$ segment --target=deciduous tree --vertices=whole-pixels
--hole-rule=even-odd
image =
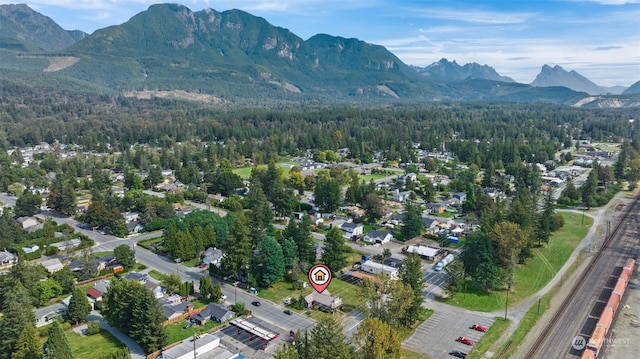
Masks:
[[[135,257],[135,252],[132,248],[125,244],[117,246],[114,250],[114,256],[116,257],[116,261],[123,266],[126,270],[132,269],[136,262]]]
[[[367,318],[361,322],[356,332],[352,338],[358,350],[359,357],[365,359],[382,359],[380,358],[398,359],[401,357],[400,352],[400,341],[398,337],[397,332],[393,329],[388,324],[377,318]]]

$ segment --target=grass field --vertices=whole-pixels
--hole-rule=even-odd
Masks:
[[[200,334],[220,325],[221,324],[213,320],[208,321],[204,326],[198,326],[194,325],[189,328],[183,328],[187,322],[187,319],[165,326],[167,332],[168,338],[168,343],[172,344],[185,339],[194,335],[195,334]]]
[[[582,224],[582,214],[569,212],[560,212],[565,220],[565,226],[552,235],[548,244],[533,250],[533,257],[529,259],[525,265],[519,265],[514,272],[512,289],[509,293],[509,306],[515,305],[524,299],[532,295],[545,286],[565,263],[573,251],[587,233],[592,223],[591,218],[584,216],[584,224]],[[506,289],[493,291],[487,293],[480,290],[469,288],[466,292],[457,293],[453,298],[439,299],[446,303],[478,311],[488,312],[504,308],[507,294]]]
[[[153,278],[159,281],[161,281],[163,280],[165,276],[164,274],[159,272],[155,270],[150,270],[148,274]]]
[[[124,348],[126,346],[104,329],[99,332],[101,333],[89,336],[82,336],[73,332],[66,332],[66,333],[74,358],[99,358],[110,353],[111,352],[120,348]]]
[[[236,174],[242,178],[243,179],[247,179],[250,177],[251,173],[253,167],[243,167],[245,168],[241,168],[233,169],[232,172]]]

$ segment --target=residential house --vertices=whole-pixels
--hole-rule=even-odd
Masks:
[[[39,262],[49,273],[54,273],[60,270],[64,267],[61,261],[57,258],[52,258],[54,259],[51,259]]]
[[[35,217],[20,217],[15,220],[23,227],[21,228],[26,229],[30,227],[38,225],[39,223]]]
[[[193,316],[192,319],[197,325],[204,325],[207,321],[212,320],[217,322],[222,323],[235,317],[235,313],[229,310],[222,305],[215,303],[209,303],[205,309],[199,313]]]
[[[393,238],[393,234],[389,232],[385,232],[374,230],[372,230],[366,234],[363,238],[364,241],[367,242],[375,244],[384,244],[390,242]]]
[[[110,285],[110,281],[108,280],[104,280],[104,279],[95,283],[93,288],[104,294],[105,293],[106,293]]]
[[[139,232],[144,228],[142,224],[138,221],[134,221],[132,222],[126,223],[125,225],[129,234],[135,234]]]
[[[161,300],[160,303],[166,320],[170,320],[178,317],[184,314],[193,310],[193,304],[189,301],[181,301],[178,295],[178,302],[173,298],[176,297],[172,295],[169,298]]]
[[[221,260],[224,258],[224,254],[221,250],[216,248],[217,247],[211,247],[206,249],[203,255],[202,259],[203,263],[207,264],[208,265],[212,264],[217,267],[219,268],[221,264]]]
[[[332,312],[338,309],[342,306],[342,299],[331,295],[326,289],[321,293],[314,291],[305,297],[305,303],[308,308],[319,307],[328,310]]]
[[[446,211],[447,207],[447,204],[443,202],[439,202],[441,203],[430,203],[426,205],[426,211],[429,213],[433,213],[440,214]]]
[[[383,207],[381,212],[383,220],[384,219],[391,218],[392,214],[393,216],[393,211],[391,208],[385,207]]]
[[[123,215],[125,222],[125,223],[129,223],[139,221],[140,214],[138,213],[140,212],[131,211],[133,212],[127,212],[123,214]]]
[[[146,274],[134,272],[130,272],[126,276],[125,275],[123,279],[130,280],[134,280],[144,284],[146,283],[148,279],[148,275]]]
[[[422,220],[423,224],[423,228],[425,229],[428,234],[436,234],[439,230],[439,221],[433,218],[425,217],[423,217]]]
[[[147,281],[147,282],[143,284],[150,290],[151,290],[157,300],[165,296],[165,289],[160,285],[159,284],[152,281]]]
[[[421,246],[411,245],[407,247],[407,253],[416,253],[426,260],[432,261],[436,259],[439,254],[441,250],[438,248],[426,246]]]
[[[466,193],[462,192],[456,192],[452,193],[452,198],[458,199],[457,200],[461,203],[462,203],[466,201]]]
[[[348,223],[344,223],[340,228],[343,232],[344,237],[349,239],[362,235],[364,230],[364,226],[362,224]]]
[[[94,303],[98,301],[102,301],[103,295],[103,293],[98,290],[94,287],[87,289],[86,293],[89,298],[92,305],[92,307]]]
[[[5,249],[1,252],[0,253],[0,265],[6,265],[14,263],[16,261],[16,257]]]
[[[228,348],[221,344],[221,337],[213,334],[205,334],[183,340],[182,342],[163,351],[161,355],[157,358],[162,359],[191,359],[197,357],[201,358],[222,359],[228,359],[245,358],[241,354],[232,352]]]
[[[29,247],[24,247],[20,248],[22,249],[24,253],[32,253],[40,249],[40,247],[39,246],[34,244],[35,245],[33,245]]]
[[[412,192],[410,191],[408,191],[398,192],[397,191],[393,193],[392,197],[393,201],[402,203],[407,201],[409,198]]]
[[[81,242],[80,238],[73,238],[75,239],[66,240],[59,242],[50,244],[53,246],[57,247],[60,251],[64,251],[68,249],[72,249],[80,245],[82,243]]]
[[[36,320],[36,327],[40,327],[51,323],[55,318],[65,316],[67,311],[67,307],[61,303],[55,303],[55,304],[42,308],[34,309],[34,312]]]

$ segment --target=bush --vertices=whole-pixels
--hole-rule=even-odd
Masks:
[[[101,329],[99,321],[95,320],[97,321],[92,321],[88,322],[87,333],[87,335],[92,335],[100,333]]]
[[[58,254],[60,250],[59,249],[58,247],[51,245],[50,245],[46,248],[45,253],[45,255],[50,256]]]
[[[71,323],[67,322],[64,322],[60,325],[62,325],[62,329],[65,331],[69,330],[71,327]]]

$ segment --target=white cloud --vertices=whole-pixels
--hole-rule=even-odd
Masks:
[[[412,15],[419,17],[431,19],[450,20],[469,23],[493,25],[504,24],[517,24],[524,23],[536,16],[536,13],[528,12],[511,12],[491,11],[476,9],[466,9],[464,10],[456,9],[434,8],[424,9],[413,9]]]
[[[592,3],[596,3],[602,5],[615,5],[615,6],[631,4],[640,4],[640,0],[566,0],[564,1],[575,2]]]

